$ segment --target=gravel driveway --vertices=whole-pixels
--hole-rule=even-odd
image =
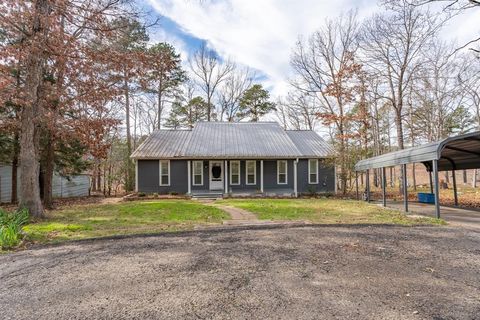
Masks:
[[[343,226],[267,227],[199,231],[144,237],[77,242],[59,246],[44,247],[0,256],[0,319],[261,319],[472,319],[480,317],[480,233],[458,228],[439,227]]]

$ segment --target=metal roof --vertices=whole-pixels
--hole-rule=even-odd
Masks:
[[[236,123],[228,122],[198,122],[192,130],[157,130],[140,145],[130,157],[137,159],[179,158],[196,159],[210,159],[220,158],[224,159],[287,158],[318,157],[330,157],[334,154],[332,147],[313,131],[285,131],[277,122],[240,122]]]
[[[289,130],[285,132],[288,133],[287,134],[296,146],[302,155],[303,156],[316,156],[327,157],[333,155],[335,152],[332,146],[326,142],[316,132],[309,130]]]
[[[369,169],[387,167],[412,163],[423,163],[430,172],[431,168],[431,161],[438,159],[439,171],[480,168],[480,131],[447,138],[436,142],[397,151],[359,161],[355,166],[355,171],[363,171]]]
[[[156,130],[132,153],[131,158],[155,159],[164,158],[171,158],[182,157],[185,153],[186,148],[190,139],[192,131],[188,130]]]

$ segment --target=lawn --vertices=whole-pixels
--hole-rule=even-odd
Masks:
[[[167,231],[190,230],[194,225],[203,224],[215,224],[229,218],[228,214],[217,208],[201,204],[193,201],[177,200],[163,200],[148,202],[133,202],[113,204],[105,204],[79,205],[48,212],[47,218],[38,222],[29,224],[23,228],[29,241],[42,243],[118,235],[149,233]]]
[[[397,224],[404,225],[427,224],[446,224],[443,220],[428,218],[411,218],[398,211],[386,209],[373,204],[350,200],[342,200],[325,198],[323,199],[230,199],[217,202],[220,204],[241,208],[256,214],[259,219],[264,220],[307,220],[314,223],[331,224]]]

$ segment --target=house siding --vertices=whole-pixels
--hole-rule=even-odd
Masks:
[[[138,160],[138,192],[166,194],[172,192],[183,194],[188,193],[188,160],[170,160],[170,186],[159,186],[159,160]],[[319,159],[319,179],[318,184],[308,184],[308,159],[300,159],[297,168],[297,189],[298,193],[330,193],[335,191],[335,171],[333,166],[326,163],[324,159]],[[263,180],[264,184],[264,191],[269,192],[277,190],[294,189],[294,160],[289,159],[287,162],[287,184],[277,184],[277,160],[264,160]],[[228,180],[228,192],[235,192],[242,191],[255,192],[261,189],[261,168],[260,160],[256,160],[256,185],[246,185],[246,160],[240,160],[240,185],[232,185],[230,180],[229,161],[224,173]],[[199,191],[209,190],[209,161],[203,161],[203,185],[193,186],[193,159],[192,161],[191,180],[192,184],[191,188],[192,192]]]
[[[298,193],[302,193],[306,194],[313,193],[331,193],[335,192],[335,170],[333,165],[326,163],[325,159],[319,159],[318,170],[318,184],[309,184],[308,169],[308,159],[300,159],[299,161],[297,170],[298,174],[298,180],[297,189]]]
[[[160,186],[159,171],[159,160],[138,160],[138,192],[151,193],[166,194],[171,192],[175,192],[180,194],[184,194],[188,192],[188,183],[187,160],[170,160],[170,186]]]

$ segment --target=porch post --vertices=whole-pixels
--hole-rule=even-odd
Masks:
[[[439,194],[439,186],[438,167],[438,160],[433,160],[433,170],[434,186],[435,206],[435,215],[438,220],[440,217],[440,213]]]
[[[263,167],[263,160],[261,160],[260,163],[260,187],[261,193],[264,193],[264,186],[263,175],[264,177],[263,170],[264,172]]]
[[[382,195],[383,207],[386,207],[386,171],[385,167],[382,167]]]
[[[138,192],[138,159],[135,159],[135,192]]]
[[[454,190],[454,205],[457,206],[458,206],[458,196],[457,187],[456,178],[455,169],[453,169],[452,172],[453,192]]]
[[[402,166],[403,189],[404,203],[404,211],[407,212],[408,212],[408,199],[407,180],[407,166],[408,165],[404,164]]]
[[[298,159],[295,159],[294,162],[294,195],[296,199],[298,197],[297,182],[297,173]]]
[[[187,162],[187,171],[188,179],[187,177],[188,189],[188,194],[191,194],[191,162],[189,159]]]
[[[225,182],[224,191],[225,194],[228,194],[228,178],[229,174],[228,167],[228,162],[226,159],[224,162],[224,178]]]

